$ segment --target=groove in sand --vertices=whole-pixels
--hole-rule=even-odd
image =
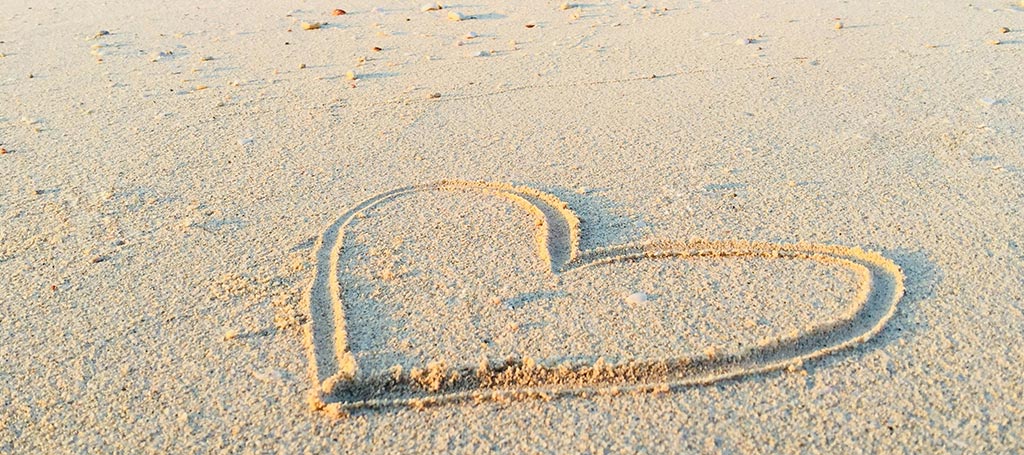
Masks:
[[[893,313],[904,292],[904,275],[897,265],[880,254],[855,247],[803,243],[789,244],[727,240],[658,241],[607,247],[584,251],[579,251],[580,221],[566,203],[554,196],[531,188],[500,183],[457,181],[442,181],[435,183],[403,187],[379,194],[356,205],[329,226],[317,242],[315,276],[305,297],[311,317],[305,344],[310,354],[310,375],[315,385],[310,398],[312,407],[339,413],[362,409],[431,405],[471,400],[509,400],[618,393],[636,391],[658,392],[779,370],[856,346],[880,332]],[[406,195],[428,191],[469,191],[486,193],[507,199],[536,218],[538,227],[535,238],[539,257],[558,275],[601,264],[669,257],[792,258],[842,266],[854,271],[860,279],[853,305],[837,319],[810,328],[794,335],[779,337],[739,351],[719,353],[712,351],[697,355],[632,360],[613,364],[606,363],[543,365],[528,357],[484,362],[477,365],[449,365],[434,363],[407,371],[383,371],[356,376],[357,364],[348,347],[345,310],[339,272],[339,262],[347,227],[363,212]]]

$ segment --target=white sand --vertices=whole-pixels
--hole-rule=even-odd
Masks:
[[[0,453],[129,452],[679,452],[1010,452],[1024,447],[1024,239],[1024,7],[1011,2],[711,2],[589,3],[563,12],[557,2],[524,5],[488,0],[421,13],[421,3],[239,2],[71,2],[0,0],[0,148],[0,283]],[[340,420],[308,406],[311,361],[303,335],[315,321],[302,301],[316,270],[316,239],[343,213],[377,192],[444,179],[486,180],[526,185],[562,198],[581,219],[581,251],[638,241],[694,238],[845,245],[878,251],[903,269],[907,291],[883,330],[868,342],[791,369],[658,393],[629,393],[362,410]],[[655,357],[666,351],[705,354],[707,344],[729,349],[828,320],[853,300],[858,281],[844,268],[797,260],[666,259],[563,274],[558,290],[531,295],[547,278],[532,241],[533,221],[514,206],[479,194],[422,193],[376,208],[359,223],[344,254],[350,343],[360,371],[421,364],[441,358],[462,364],[483,356],[545,359]],[[633,291],[648,294],[647,309],[624,303]],[[299,21],[326,23],[318,30],[302,30]],[[450,10],[468,19],[448,21]]]

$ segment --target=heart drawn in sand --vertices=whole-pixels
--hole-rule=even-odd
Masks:
[[[526,187],[497,183],[454,181],[441,182],[399,188],[371,197],[349,210],[324,232],[317,245],[315,276],[305,297],[311,316],[306,342],[311,356],[310,371],[314,385],[310,403],[316,408],[337,412],[398,406],[419,406],[469,400],[508,400],[635,391],[664,391],[779,370],[858,345],[878,333],[892,316],[904,290],[904,277],[899,267],[884,256],[860,248],[806,243],[784,244],[730,240],[668,240],[612,246],[584,251],[579,249],[580,221],[566,203],[551,195]],[[400,198],[419,193],[444,191],[480,192],[506,199],[536,218],[536,250],[553,275],[565,275],[603,265],[666,258],[798,259],[844,268],[854,273],[858,281],[853,303],[836,318],[732,352],[706,351],[700,354],[667,352],[660,358],[633,359],[616,362],[561,363],[553,365],[526,357],[471,365],[433,365],[402,371],[360,372],[348,338],[344,282],[339,264],[347,229],[367,211]]]

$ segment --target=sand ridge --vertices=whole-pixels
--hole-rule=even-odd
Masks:
[[[306,342],[310,357],[310,375],[315,385],[310,394],[310,406],[339,414],[361,409],[427,405],[470,400],[503,401],[530,398],[548,399],[566,395],[615,394],[626,392],[659,392],[800,366],[803,362],[858,345],[878,333],[893,314],[904,291],[904,277],[900,267],[882,255],[855,247],[803,243],[785,244],[736,240],[662,240],[603,247],[580,252],[580,220],[563,200],[532,188],[501,183],[446,180],[438,182],[399,188],[373,196],[344,213],[318,240],[315,274],[305,298],[311,316]],[[370,209],[410,194],[430,191],[464,191],[485,193],[508,200],[535,219],[537,253],[553,274],[563,274],[603,264],[667,257],[786,258],[813,261],[851,269],[860,280],[853,305],[836,319],[782,336],[759,341],[758,345],[733,352],[719,352],[712,346],[699,355],[629,360],[612,364],[600,358],[594,363],[564,362],[557,365],[540,364],[533,358],[483,359],[477,365],[450,365],[440,360],[404,372],[400,368],[357,375],[358,366],[349,348],[339,264],[347,227]]]

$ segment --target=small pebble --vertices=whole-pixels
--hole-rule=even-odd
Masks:
[[[627,304],[633,305],[646,303],[649,300],[646,294],[642,292],[637,292],[632,294],[631,294],[624,299]]]
[[[304,69],[306,68],[306,64],[304,63],[300,63],[298,66],[299,69]]]
[[[443,6],[439,3],[434,3],[432,4],[425,4],[420,8],[421,12],[424,12],[435,11],[443,9]]]
[[[300,25],[303,30],[316,30],[321,28],[323,24],[319,22],[302,22]]]
[[[379,52],[382,51],[382,48],[374,46],[371,50],[375,52]]]
[[[473,39],[478,37],[478,35],[476,32],[470,31],[463,37],[466,39]]]
[[[532,23],[528,23],[524,26],[527,28],[533,28],[537,25]]]
[[[448,13],[447,18],[452,21],[461,21],[465,19],[464,15],[458,12],[453,11]]]
[[[992,39],[987,41],[987,43],[991,45],[999,45],[1003,43],[999,40],[995,39]]]
[[[5,148],[0,147],[0,155],[4,155],[9,153],[7,149]]]
[[[844,26],[842,22],[837,21],[834,25],[834,29],[838,30],[843,29]]]
[[[204,85],[197,85],[196,87],[195,85],[195,90],[198,91],[204,90],[208,88],[208,86]]]
[[[207,61],[212,61],[214,57],[210,56],[204,56],[200,58],[200,61],[206,62]]]
[[[746,45],[751,43],[751,40],[748,38],[741,38],[736,41],[736,44],[741,45]]]
[[[1006,33],[1010,32],[1010,29],[1007,27],[1000,27],[999,31],[1001,32],[999,33]]]
[[[347,80],[352,81],[357,80],[358,78],[356,74],[352,70],[345,72],[345,76]]]
[[[331,14],[333,16],[339,16],[347,14],[345,10],[339,9],[334,9]]]
[[[574,6],[568,2],[563,2],[559,7],[559,9],[563,11],[571,9]]]
[[[474,52],[473,56],[478,57],[483,57],[491,55],[488,52],[484,51],[479,51],[475,53]]]
[[[437,99],[441,97],[441,94],[436,92],[432,92],[427,94],[427,98],[430,99]]]

